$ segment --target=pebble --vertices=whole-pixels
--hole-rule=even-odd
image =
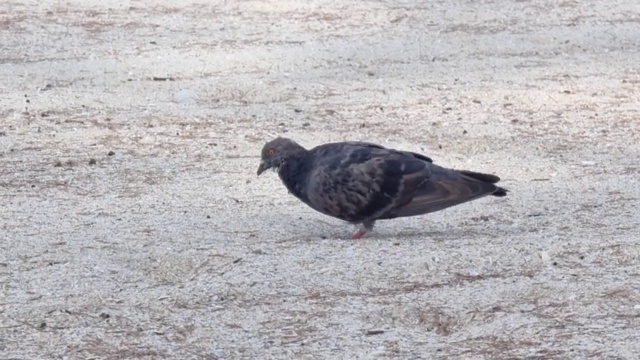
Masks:
[[[196,92],[190,89],[182,89],[175,94],[174,97],[175,102],[179,103],[180,104],[186,104],[194,102],[197,98],[197,96]]]

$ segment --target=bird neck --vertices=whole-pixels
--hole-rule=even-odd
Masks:
[[[308,174],[308,165],[305,160],[306,156],[306,152],[299,152],[301,153],[289,155],[281,165],[278,172],[280,178],[291,194],[306,202],[307,198],[305,190]]]

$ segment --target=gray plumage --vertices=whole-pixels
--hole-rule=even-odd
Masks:
[[[420,154],[386,148],[375,144],[360,142],[342,142],[326,144],[307,150],[290,139],[278,137],[263,146],[258,175],[270,168],[275,169],[289,192],[312,208],[320,212],[362,226],[352,238],[359,238],[373,228],[376,220],[427,214],[489,195],[505,197],[508,190],[494,185],[500,180],[497,176],[469,171],[448,169],[434,164],[430,158]]]

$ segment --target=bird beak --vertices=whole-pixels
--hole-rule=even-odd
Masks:
[[[264,161],[261,161],[261,162],[258,168],[257,172],[257,176],[259,176],[267,169],[266,165]]]

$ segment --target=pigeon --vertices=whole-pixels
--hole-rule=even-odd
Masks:
[[[261,161],[257,171],[258,176],[268,169],[275,170],[290,193],[315,210],[358,226],[358,230],[351,239],[359,239],[372,230],[376,221],[380,220],[421,215],[441,210],[490,195],[500,197],[506,197],[508,190],[494,184],[501,180],[498,176],[470,171],[449,169],[434,164],[432,158],[416,153],[397,150],[366,142],[337,142],[324,144],[308,150],[291,139],[279,137],[263,145]]]

